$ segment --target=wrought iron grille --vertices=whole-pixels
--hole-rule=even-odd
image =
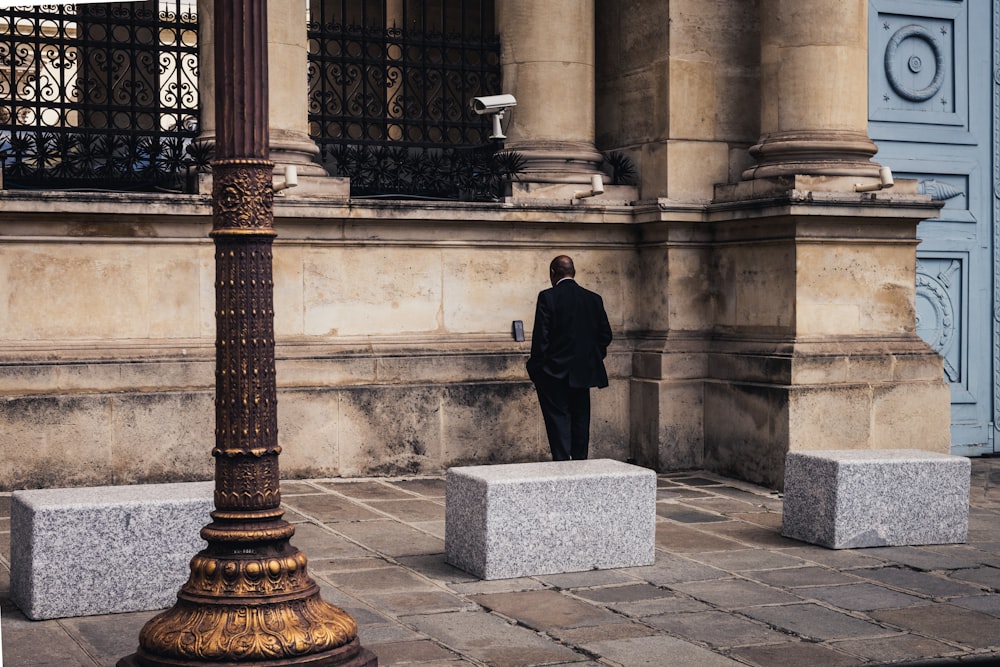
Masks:
[[[190,148],[198,127],[198,26],[195,0],[148,0],[141,2],[22,7],[0,10],[0,150],[6,187],[93,188],[145,190],[182,187],[180,181],[192,165],[206,158]]]
[[[495,197],[494,188],[488,182],[511,165],[511,157],[493,156],[499,147],[489,140],[490,121],[473,113],[468,105],[473,97],[500,93],[499,37],[495,34],[493,0],[310,0],[308,29],[309,51],[309,132],[320,147],[322,163],[333,173],[352,177],[352,194],[403,194],[456,197],[462,192],[474,198]]]

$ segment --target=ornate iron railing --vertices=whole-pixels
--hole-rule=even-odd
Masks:
[[[309,50],[309,132],[320,148],[320,159],[331,173],[351,176],[353,195],[403,194],[442,197],[496,198],[496,176],[517,162],[510,155],[493,156],[500,147],[489,139],[490,120],[472,113],[469,104],[473,97],[500,93],[499,37],[494,33],[492,0],[465,0],[439,3],[311,0],[308,28]]]
[[[0,158],[3,162],[5,187],[149,189],[182,187],[180,180],[205,155],[189,150],[198,128],[198,26],[195,0],[148,0],[136,3],[109,3],[24,7],[0,10]]]
[[[195,170],[207,168],[211,148],[196,141],[199,117],[197,0],[146,0],[142,2],[28,6],[0,10],[0,155],[6,188],[93,188],[120,190],[190,190]],[[392,0],[309,0],[309,128],[321,151],[321,160],[332,173],[351,177],[353,194],[495,199],[519,168],[520,159],[489,139],[490,121],[471,112],[471,98],[500,92],[499,40],[493,26],[493,0]]]

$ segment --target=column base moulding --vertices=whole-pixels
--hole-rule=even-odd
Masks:
[[[765,137],[749,151],[759,164],[743,172],[743,179],[766,178],[804,174],[834,176],[877,177],[880,165],[870,161],[877,151],[877,145],[864,133],[845,131],[782,132]]]

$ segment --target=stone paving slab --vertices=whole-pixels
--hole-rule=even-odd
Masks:
[[[656,510],[658,516],[683,523],[700,523],[730,521],[727,517],[715,513],[698,510],[682,505],[662,503],[658,503]]]
[[[594,642],[582,646],[589,653],[603,656],[608,661],[629,667],[664,667],[664,660],[667,655],[674,665],[691,665],[699,667],[731,667],[740,663],[696,645],[674,637],[660,635],[654,636]]]
[[[427,478],[417,479],[395,481],[391,484],[397,488],[416,494],[429,497],[444,498],[446,489],[444,479]]]
[[[631,569],[637,576],[657,586],[666,586],[674,583],[683,582],[712,580],[731,577],[732,574],[720,569],[698,563],[690,559],[663,552],[659,552],[655,565]]]
[[[306,552],[310,561],[318,559],[361,558],[372,555],[370,551],[321,525],[310,523],[295,525],[295,533],[291,540],[292,544]]]
[[[732,521],[731,522],[706,525],[703,529],[723,538],[736,541],[742,544],[760,548],[778,549],[797,546],[800,542],[783,536],[777,531],[769,527],[746,522]]]
[[[534,578],[549,586],[564,589],[587,588],[617,584],[632,583],[637,582],[637,577],[631,572],[633,568],[626,569],[594,570],[585,572],[552,574],[548,575],[540,575]]]
[[[978,568],[972,568],[962,569],[952,572],[951,576],[956,579],[977,584],[994,592],[1000,592],[1000,569],[991,567],[980,567]]]
[[[302,515],[307,515],[324,523],[345,522],[385,518],[380,514],[375,512],[361,504],[329,494],[316,494],[294,496],[284,499],[283,505]]]
[[[993,616],[1000,617],[1000,597],[993,595],[978,595],[980,596],[957,598],[953,598],[949,600],[950,603],[960,607],[988,614]]]
[[[423,590],[437,590],[438,588],[434,583],[402,566],[392,566],[387,563],[387,567],[360,571],[345,571],[328,573],[325,578],[338,588],[352,595],[360,594]]]
[[[428,554],[424,555],[405,556],[395,559],[399,564],[415,572],[439,582],[453,583],[464,582],[479,582],[479,579],[445,562],[443,554]]]
[[[133,612],[113,615],[117,632],[108,633],[103,617],[86,617],[62,619],[60,624],[80,645],[90,657],[101,664],[111,665],[124,655],[134,652],[138,646],[138,635],[143,625],[158,612]]]
[[[551,633],[553,637],[566,644],[581,645],[587,643],[644,637],[658,634],[657,630],[645,624],[633,622],[617,622],[602,625],[574,628],[554,628]]]
[[[645,583],[634,583],[629,585],[610,586],[574,591],[575,596],[606,605],[613,605],[617,603],[629,603],[663,598],[665,593],[664,589]]]
[[[995,545],[985,550],[971,545],[926,545],[923,549],[934,553],[938,553],[946,555],[955,554],[966,556],[972,560],[978,565],[988,565],[995,568],[1000,568],[1000,554],[998,554]],[[1000,535],[1000,525],[997,525],[998,535]],[[954,549],[948,549],[949,546]]]
[[[877,639],[850,639],[836,642],[831,645],[837,649],[860,658],[881,663],[888,663],[912,660],[915,656],[934,655],[943,656],[956,655],[960,652],[954,647],[936,640],[914,635],[900,635],[891,637],[881,637]]]
[[[806,665],[815,665],[825,667],[849,667],[863,664],[861,660],[855,657],[843,654],[825,646],[813,644],[788,643],[779,645],[739,648],[732,651],[732,655],[736,658],[745,660],[749,664],[761,667],[802,667]]]
[[[758,570],[773,570],[781,568],[791,568],[804,566],[806,562],[800,558],[780,553],[776,553],[762,549],[744,549],[731,551],[704,553],[690,556],[692,559],[729,572],[740,573]]]
[[[523,667],[529,664],[582,661],[585,656],[528,629],[512,624],[493,614],[483,611],[406,616],[402,620],[419,631],[436,638],[444,645],[464,655],[496,667]]]
[[[310,494],[322,493],[322,489],[309,482],[289,480],[281,482],[281,494],[283,499],[293,495]]]
[[[872,617],[881,622],[946,642],[952,642],[974,649],[1000,648],[1000,633],[996,617],[948,604],[940,604],[929,610],[925,607],[877,611],[872,613]]]
[[[514,578],[516,579],[488,580],[453,584],[448,587],[461,594],[470,595],[486,593],[494,593],[538,590],[546,588],[544,583],[533,578]]]
[[[719,649],[741,646],[782,643],[787,640],[787,636],[770,628],[764,623],[756,622],[745,617],[716,610],[692,613],[677,613],[665,614],[644,618],[644,622],[663,630],[674,636],[696,643]]]
[[[393,563],[369,553],[367,556],[359,557],[310,558],[308,564],[309,571],[313,574],[352,572],[362,573],[366,571],[394,567]],[[306,549],[308,555],[312,553],[311,549]]]
[[[366,500],[412,499],[412,494],[390,484],[379,481],[352,481],[346,480],[342,481],[321,483],[321,486],[351,498]]]
[[[924,599],[872,584],[861,583],[836,586],[801,588],[796,590],[796,594],[825,602],[833,606],[850,611],[871,611],[881,609],[892,609],[929,604]]]
[[[689,498],[712,498],[711,494],[700,490],[681,487],[676,485],[669,488],[658,488],[657,495],[657,500],[679,500]]]
[[[369,505],[379,511],[404,521],[413,522],[444,521],[445,515],[445,507],[443,503],[424,499],[411,498],[403,500],[396,500],[372,501]]]
[[[733,516],[754,513],[768,514],[765,509],[749,502],[746,502],[732,498],[722,498],[709,496],[709,497],[685,499],[682,504],[728,516]]]
[[[446,522],[443,520],[438,520],[436,521],[415,521],[410,524],[415,528],[436,538],[442,540],[446,540]]]
[[[673,595],[632,602],[617,602],[603,603],[609,608],[625,616],[642,620],[648,617],[666,614],[686,613],[708,611],[714,608],[709,604],[684,595]]]
[[[719,581],[675,584],[670,588],[723,609],[732,610],[747,607],[762,605],[800,602],[800,598],[776,588],[745,579],[728,579]]]
[[[791,589],[802,587],[856,583],[860,581],[858,577],[825,567],[807,565],[802,567],[796,567],[773,570],[758,571],[748,574],[750,578],[775,587]]]
[[[844,550],[829,550],[824,548],[795,546],[797,547],[779,549],[780,553],[797,557],[809,562],[818,564],[841,570],[848,570],[867,567],[877,567],[885,565],[887,561],[877,557],[871,553],[872,549]]]
[[[618,622],[620,619],[612,612],[563,595],[553,590],[541,590],[516,593],[500,593],[471,596],[471,600],[484,608],[500,614],[505,617],[513,619],[526,626],[542,632],[548,632],[557,628],[574,628],[594,626]]]
[[[882,547],[880,548],[865,549],[865,553],[892,563],[900,564],[915,569],[925,571],[965,569],[979,567],[978,559],[960,547],[952,552],[940,552],[921,547]]]
[[[892,567],[885,568],[853,570],[853,575],[882,583],[897,589],[929,597],[940,598],[974,595],[983,592],[977,587],[967,583],[953,580],[941,574],[918,571],[906,568]]]
[[[448,664],[461,659],[459,655],[427,639],[385,643],[375,646],[374,651],[381,664],[397,664],[405,662],[418,663],[424,665],[435,662]]]
[[[656,542],[657,548],[674,553],[696,553],[701,552],[743,549],[747,547],[735,541],[719,537],[694,528],[666,521],[662,521],[656,525]]]
[[[43,666],[60,667],[92,667],[103,664],[97,662],[83,650],[79,641],[66,631],[65,627],[58,620],[31,621],[5,599],[4,604],[0,605],[3,641],[3,663],[10,666],[27,667]],[[130,641],[128,651],[134,650],[138,635]]]
[[[745,513],[732,513],[728,515],[730,518],[773,529],[780,533],[782,522],[782,515],[780,511],[769,511]]]
[[[362,599],[387,613],[397,617],[420,613],[439,613],[455,611],[473,611],[478,609],[474,603],[460,596],[441,591],[411,591],[390,593],[363,595]]]
[[[813,603],[773,606],[760,606],[741,609],[743,614],[811,641],[820,641],[853,637],[869,637],[884,636],[898,633],[877,624]],[[914,615],[920,615],[923,610],[917,609]],[[897,612],[881,612],[887,614]]]
[[[1000,636],[1000,593],[995,588],[1000,552],[1000,459],[972,461],[981,482],[972,494],[973,543],[961,545],[835,551],[780,539],[781,499],[770,491],[700,472],[658,477],[661,503],[723,517],[722,521],[684,521],[659,517],[656,563],[643,567],[482,581],[444,563],[444,544],[423,512],[444,501],[444,480],[438,477],[350,480],[296,480],[282,485],[289,518],[297,523],[293,543],[309,556],[309,570],[327,600],[346,610],[358,621],[360,641],[380,655],[381,665],[555,667],[754,665],[758,667],[864,665],[1000,664],[1000,648],[989,645]],[[0,552],[0,604],[6,667],[112,667],[117,658],[134,650],[140,627],[150,613],[29,622],[9,603],[9,559]],[[2,515],[8,496],[0,494],[0,546],[9,540],[9,524]],[[403,517],[402,507],[412,500],[423,509]],[[766,511],[733,512],[735,502]],[[997,473],[994,481],[982,469]]]
[[[369,521],[336,525],[335,530],[354,541],[359,542],[380,553],[395,557],[421,554],[444,553],[444,541],[400,522],[386,519],[378,521]]]

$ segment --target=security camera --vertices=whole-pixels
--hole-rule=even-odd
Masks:
[[[473,98],[471,103],[472,109],[477,115],[484,115],[496,113],[501,113],[508,108],[516,106],[517,102],[514,96],[509,94],[503,94],[499,95],[487,96]]]
[[[507,138],[502,132],[501,121],[507,108],[515,107],[517,103],[514,96],[509,94],[500,94],[502,95],[486,96],[473,98],[471,105],[472,110],[478,115],[492,115],[492,132],[488,139],[492,140],[502,140]]]

